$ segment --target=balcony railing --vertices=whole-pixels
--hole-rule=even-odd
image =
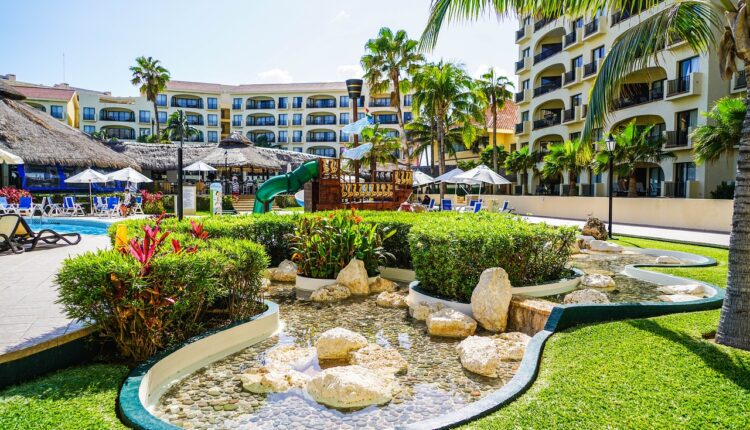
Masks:
[[[391,101],[389,98],[379,98],[375,99],[370,99],[369,106],[370,107],[388,107],[392,106]]]
[[[525,35],[525,26],[524,26],[517,30],[515,34],[516,36],[516,41],[521,40]]]
[[[246,109],[252,110],[255,109],[275,109],[275,101],[271,100],[257,101],[252,100],[248,100],[246,104]]]
[[[558,89],[561,88],[561,83],[548,83],[535,88],[534,87],[533,93],[533,97],[537,97]]]
[[[539,20],[534,23],[534,32],[537,32],[548,24],[554,20],[552,19],[544,18],[546,19]]]
[[[611,18],[612,20],[612,24],[610,25],[614,26],[621,22],[626,20],[632,17],[633,16],[628,8],[624,10],[616,12],[613,13]]]
[[[621,109],[637,105],[648,103],[655,101],[662,100],[664,95],[662,88],[653,88],[649,91],[632,94],[628,94],[627,96],[622,96],[617,100],[615,102],[615,109]]]
[[[523,90],[519,92],[516,92],[515,95],[515,102],[518,103],[524,101],[525,95],[525,91]]]
[[[187,115],[186,118],[186,122],[190,125],[200,125],[200,126],[204,125],[204,121],[202,117],[201,116],[197,116]]]
[[[577,39],[577,33],[575,29],[569,33],[565,35],[564,42],[565,47],[567,47],[575,43]]]
[[[552,126],[557,125],[561,123],[561,116],[557,114],[541,119],[533,121],[533,127],[535,130]]]
[[[572,69],[574,70],[569,71],[564,74],[563,80],[564,84],[568,84],[574,82],[576,79],[576,75],[577,69]]]
[[[375,121],[380,124],[398,124],[398,119],[396,115],[381,115],[379,116],[375,116]]]
[[[275,126],[275,117],[259,117],[261,118],[248,117],[246,121],[246,126]]]
[[[598,19],[594,19],[594,20],[584,25],[584,37],[591,35],[598,31],[599,27],[599,23]]]
[[[320,143],[326,142],[327,143],[336,142],[336,133],[330,133],[328,134],[307,134],[307,142],[311,142]]]
[[[668,97],[679,94],[686,93],[690,91],[690,76],[683,76],[678,78],[667,81],[667,95]]]
[[[516,134],[520,134],[524,132],[524,122],[520,122],[522,123],[516,123],[515,126],[515,132]]]
[[[534,55],[534,65],[562,51],[562,44],[557,45],[553,45],[544,50],[538,54]]]
[[[332,99],[308,99],[306,106],[308,108],[336,108],[336,101]]]
[[[575,111],[575,107],[572,108],[568,109],[567,109],[563,111],[562,122],[570,122],[575,120],[576,118]]]
[[[105,131],[107,136],[111,138],[115,138],[125,140],[130,140],[135,139],[135,131],[131,129],[115,128],[106,128]]]
[[[252,134],[247,137],[251,140],[251,141],[256,142],[256,141],[265,139],[266,142],[271,143],[275,143],[275,135],[271,134],[256,134],[254,135]]]
[[[734,85],[734,89],[737,90],[744,88],[747,88],[746,74],[747,73],[743,70],[737,72]]]
[[[522,59],[516,62],[515,63],[515,71],[517,72],[521,70],[525,67],[525,58],[522,58]]]
[[[172,97],[171,107],[176,107],[198,109],[203,109],[203,99],[180,98],[176,97]]]
[[[135,114],[130,112],[115,111],[111,111],[101,110],[99,119],[105,121],[130,122],[135,122]]]
[[[668,131],[666,134],[666,140],[665,147],[670,148],[687,147],[689,144],[689,134],[687,130],[679,130],[675,131]]]
[[[598,65],[598,61],[593,61],[589,63],[584,65],[584,67],[583,76],[586,77],[594,74],[597,73]]]
[[[336,116],[311,116],[307,118],[306,123],[308,125],[336,125]]]

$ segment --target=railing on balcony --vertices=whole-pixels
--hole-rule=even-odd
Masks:
[[[565,35],[564,42],[565,47],[567,47],[575,43],[577,39],[577,33],[575,29],[569,33]]]
[[[275,126],[275,117],[248,117],[246,121],[246,126]]]
[[[562,122],[568,122],[576,120],[575,115],[575,107],[572,108],[568,109],[567,109],[563,111],[563,115]]]
[[[664,94],[662,88],[652,88],[651,90],[622,96],[617,100],[615,102],[615,109],[621,109],[637,105],[648,103],[655,101],[662,100]]]
[[[576,75],[577,69],[572,69],[574,70],[569,71],[564,74],[563,80],[564,84],[568,84],[574,82],[576,79]]]
[[[747,88],[746,73],[744,70],[740,70],[742,71],[738,71],[735,78],[734,89],[737,90],[744,88]]]
[[[515,126],[515,132],[516,134],[520,134],[524,132],[524,122],[520,122],[522,123],[516,123]]]
[[[517,72],[521,70],[525,67],[525,58],[522,58],[522,59],[516,62],[515,63],[515,71]]]
[[[611,26],[615,26],[615,25],[632,17],[633,15],[629,9],[624,9],[626,10],[618,11],[613,13],[611,18],[612,20]]]
[[[687,130],[679,130],[675,131],[667,131],[666,136],[666,140],[665,147],[668,148],[687,147],[689,143],[689,134]]]
[[[558,44],[556,45],[552,45],[534,56],[534,65],[562,51],[562,44]]]
[[[199,132],[200,133],[189,136],[186,140],[188,142],[204,142],[204,138],[203,133]]]
[[[584,67],[583,76],[586,77],[594,74],[597,73],[598,65],[598,61],[593,61],[589,63],[584,65]]]
[[[246,109],[275,109],[275,100],[248,100],[246,104]]]
[[[675,79],[669,80],[667,82],[667,97],[679,94],[686,93],[690,91],[690,76],[683,76]]]
[[[375,118],[375,122],[379,123],[380,124],[398,124],[398,120],[397,115],[376,115]]]
[[[557,82],[553,82],[555,83],[550,83],[544,84],[538,87],[534,88],[533,93],[533,97],[537,97],[548,93],[561,88],[561,83]]]
[[[186,122],[190,125],[204,125],[204,121],[202,116],[192,115],[186,115]]]
[[[135,122],[135,114],[131,112],[119,111],[114,111],[100,110],[100,120],[108,121],[129,122]]]
[[[561,116],[558,114],[554,114],[545,118],[533,121],[533,129],[539,129],[557,125],[561,123]]]
[[[197,109],[203,109],[203,99],[184,98],[176,97],[172,97],[171,106],[172,107],[190,108]]]
[[[516,92],[515,95],[515,102],[518,103],[524,101],[525,95],[525,91],[523,90],[519,92]]]
[[[336,103],[335,99],[308,99],[306,106],[308,108],[336,108]]]
[[[525,26],[524,26],[517,30],[515,34],[516,36],[516,41],[520,40],[521,39],[525,36]]]
[[[326,133],[308,133],[307,138],[307,142],[326,142],[330,143],[332,142],[336,142],[336,135],[334,132]]]
[[[105,128],[106,135],[111,138],[115,138],[125,140],[130,140],[135,139],[135,130],[131,129],[119,128]]]
[[[306,122],[307,125],[336,125],[336,117],[332,115],[333,116],[308,116]]]
[[[388,107],[392,106],[390,98],[371,98],[369,102],[369,107]]]
[[[594,20],[584,25],[584,37],[588,36],[597,32],[599,28],[599,23],[598,19],[594,19]]]
[[[546,19],[539,20],[534,23],[534,32],[537,32],[548,24],[553,21],[553,19],[545,18]]]
[[[275,135],[272,133],[261,133],[259,134],[251,134],[247,137],[249,137],[251,141],[255,142],[259,140],[265,140],[265,142],[271,143],[275,143]]]

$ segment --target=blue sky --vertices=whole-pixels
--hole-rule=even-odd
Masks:
[[[138,55],[158,57],[170,71],[173,79],[229,84],[328,81],[345,79],[359,73],[358,65],[366,40],[375,36],[381,26],[407,30],[411,38],[418,38],[426,23],[430,0],[342,1],[338,0],[160,1],[71,1],[61,2],[27,0],[4,3],[0,31],[0,74],[15,73],[18,80],[46,84],[63,82],[63,52],[65,56],[65,81],[74,86],[111,92],[115,95],[137,95],[136,89],[130,85],[128,68]],[[514,20],[499,22],[494,18],[488,17],[480,22],[468,24],[453,24],[443,31],[437,47],[427,58],[462,62],[473,76],[492,66],[511,77],[517,53],[513,37],[518,23]]]

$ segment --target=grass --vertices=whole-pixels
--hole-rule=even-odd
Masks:
[[[38,429],[80,430],[85,429],[123,429],[127,428],[118,419],[115,412],[115,402],[121,382],[129,371],[125,365],[95,364],[62,370],[26,383],[0,391],[0,429],[11,430]]]

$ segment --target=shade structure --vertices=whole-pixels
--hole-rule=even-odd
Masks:
[[[185,171],[210,172],[218,170],[202,161],[197,161],[182,169]]]
[[[510,184],[511,182],[495,172],[485,165],[482,164],[472,169],[457,175],[452,178],[452,180],[461,181],[472,181],[470,182],[459,182],[462,183],[482,183],[496,185]]]
[[[2,149],[0,149],[0,164],[11,164],[15,165],[20,164],[25,164],[22,158],[16,155]]]
[[[65,183],[86,183],[89,185],[90,211],[92,214],[94,211],[92,193],[92,183],[103,183],[108,182],[108,177],[105,175],[97,171],[90,168],[87,169],[79,173],[64,180]]]
[[[454,177],[465,172],[463,170],[459,168],[458,168],[456,168],[439,176],[433,179],[433,182],[440,182],[455,183],[450,181]]]
[[[366,156],[373,148],[373,143],[366,143],[354,148],[350,148],[346,149],[342,155],[343,158],[353,160],[360,160]]]
[[[136,170],[129,167],[111,173],[106,176],[111,181],[122,181],[132,183],[149,183],[153,181]]]
[[[349,124],[342,128],[342,132],[349,134],[361,134],[362,130],[363,130],[370,125],[374,124],[374,121],[370,115],[366,115],[361,119]]]
[[[429,184],[434,182],[434,178],[420,171],[414,171],[413,174],[413,186],[421,186]]]

